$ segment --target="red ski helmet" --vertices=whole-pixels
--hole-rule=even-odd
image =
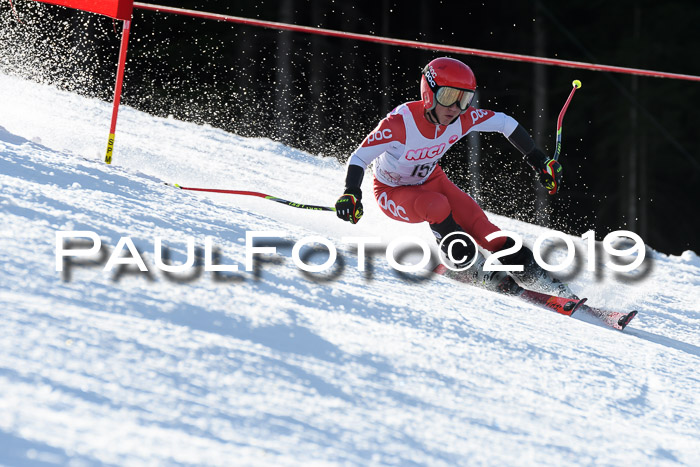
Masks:
[[[422,74],[420,88],[421,96],[425,110],[432,111],[438,103],[445,106],[449,106],[457,102],[463,114],[471,104],[477,86],[475,77],[470,67],[458,60],[447,57],[441,57],[433,60],[424,67]]]

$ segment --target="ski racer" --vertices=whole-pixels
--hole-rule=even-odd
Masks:
[[[485,259],[472,243],[453,233],[466,232],[485,250],[496,252],[515,246],[514,240],[503,236],[487,241],[486,237],[500,229],[490,221],[475,200],[450,181],[438,163],[451,146],[472,131],[499,132],[505,136],[539,175],[540,183],[554,195],[562,184],[562,168],[558,161],[549,158],[540,150],[526,130],[513,118],[503,113],[473,108],[471,104],[477,84],[471,68],[457,59],[443,57],[432,60],[423,70],[420,83],[421,100],[404,103],[391,111],[363,141],[348,160],[344,192],[335,205],[338,218],[356,224],[363,215],[361,185],[366,168],[373,162],[374,180],[373,184],[374,196],[384,214],[398,221],[412,223],[427,222],[442,248],[456,267],[476,262],[464,272],[473,283],[492,290],[515,294],[520,288],[506,272],[486,272],[483,268]],[[499,258],[501,263],[509,265],[523,265],[523,271],[511,273],[523,287],[544,293],[571,298],[576,297],[566,285],[551,276],[537,264],[530,249],[524,246],[516,252]]]

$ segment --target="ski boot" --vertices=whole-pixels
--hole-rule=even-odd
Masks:
[[[508,294],[517,295],[523,290],[515,280],[504,271],[485,271],[484,266],[486,259],[478,250],[474,244],[468,242],[465,244],[458,241],[453,243],[459,237],[448,242],[441,243],[442,239],[453,233],[464,232],[450,214],[443,222],[430,225],[438,243],[442,246],[443,251],[449,258],[448,251],[453,248],[454,257],[463,259],[460,264],[452,264],[458,268],[471,262],[476,254],[477,258],[470,268],[458,271],[450,270],[444,274],[448,277],[493,291]]]
[[[485,271],[484,266],[486,259],[483,255],[477,253],[478,257],[472,266],[466,270],[456,271],[450,271],[447,275],[461,282],[476,286],[488,290],[513,295],[517,295],[523,290],[513,278],[503,271]]]
[[[546,294],[577,300],[579,299],[570,289],[567,284],[552,276],[536,262],[530,249],[524,246],[521,250],[511,255],[499,258],[503,264],[523,265],[523,271],[515,271],[509,272],[523,288]],[[512,241],[510,237],[502,249],[509,248]]]

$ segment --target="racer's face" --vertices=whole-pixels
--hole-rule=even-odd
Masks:
[[[461,112],[457,102],[455,102],[450,106],[446,107],[438,103],[435,108],[435,113],[438,119],[440,125],[447,125],[453,121]]]

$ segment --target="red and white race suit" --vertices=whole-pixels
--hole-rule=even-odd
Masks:
[[[432,224],[442,222],[451,212],[457,223],[483,247],[491,251],[501,248],[506,238],[500,237],[488,243],[484,237],[501,229],[491,223],[475,201],[450,181],[437,163],[451,146],[472,131],[500,132],[506,137],[510,136],[518,125],[516,120],[504,114],[487,110],[471,108],[449,125],[435,125],[426,119],[422,101],[415,101],[401,105],[393,110],[365,139],[357,150],[351,155],[348,164],[361,166],[364,170],[374,161],[374,190],[375,198],[385,214],[397,220],[412,223],[427,221]]]

